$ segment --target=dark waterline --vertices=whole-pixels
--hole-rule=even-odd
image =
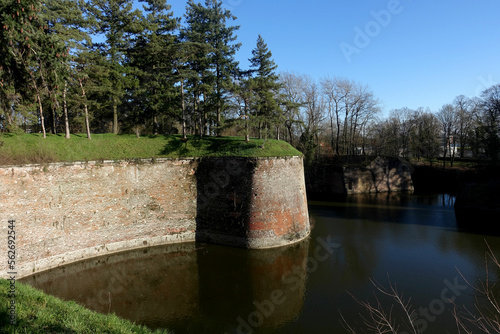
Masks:
[[[458,304],[472,305],[473,290],[465,285],[457,269],[471,281],[484,277],[486,241],[496,253],[500,251],[500,238],[475,232],[463,232],[458,229],[453,205],[454,197],[445,194],[429,195],[380,194],[369,196],[352,196],[341,202],[309,202],[309,208],[314,227],[310,238],[292,246],[269,250],[247,250],[207,244],[193,243],[151,248],[103,257],[78,263],[28,277],[22,280],[53,295],[69,300],[75,300],[89,308],[104,313],[113,312],[122,317],[153,328],[168,328],[177,333],[346,333],[340,322],[340,312],[351,324],[361,324],[358,313],[364,311],[351,297],[373,300],[374,288],[369,279],[375,280],[387,287],[389,279],[411,302],[419,315],[419,324],[424,333],[455,333],[456,329],[450,313],[452,308],[447,299],[453,298]]]

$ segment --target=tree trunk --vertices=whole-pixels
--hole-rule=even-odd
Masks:
[[[182,133],[183,139],[186,139],[186,127],[185,114],[185,110],[184,91],[184,87],[183,80],[181,80],[181,99],[182,117]]]
[[[63,107],[65,122],[65,138],[69,139],[70,137],[70,133],[69,122],[67,106],[66,94],[67,90],[67,82],[65,82],[65,86],[63,92]]]
[[[84,102],[83,101],[84,106],[85,120],[87,136],[88,139],[91,139],[90,127],[89,120],[88,109],[86,101],[86,95],[85,90],[83,86],[82,81],[83,80],[79,79],[79,83],[82,91],[82,94]]]
[[[46,138],[46,131],[44,122],[43,107],[40,95],[36,81],[32,72],[30,72],[30,73],[34,88],[35,88],[37,99],[39,105],[40,117],[41,126],[42,128],[43,138]]]
[[[336,123],[337,131],[336,136],[335,151],[337,156],[341,155],[340,154],[339,150],[340,134],[340,113],[337,106],[336,107]]]
[[[217,107],[217,118],[216,131],[216,135],[217,137],[221,137],[221,132],[220,128],[221,124],[221,113],[220,98],[218,98]]]
[[[118,111],[116,98],[114,98],[113,103],[113,134],[118,134]]]
[[[52,115],[51,130],[52,134],[57,134],[56,123],[56,108],[54,104],[52,107]]]
[[[41,98],[38,90],[36,87],[36,91],[37,99],[39,104],[40,116],[40,120],[43,134],[43,138],[46,138],[46,131],[44,121],[43,108]]]
[[[154,135],[158,135],[159,127],[157,114],[156,116],[156,110],[155,113],[153,117],[153,128],[154,126],[153,133]]]
[[[447,148],[448,144],[448,140],[449,139],[445,138],[445,144],[443,156],[443,169],[445,168],[446,158],[448,147]]]
[[[456,148],[456,144],[455,137],[453,137],[453,149],[450,144],[450,167],[453,167],[454,160],[455,156]]]
[[[244,102],[245,105],[244,106],[245,124],[245,141],[248,142],[249,142],[249,122],[248,107],[248,103],[246,99]]]

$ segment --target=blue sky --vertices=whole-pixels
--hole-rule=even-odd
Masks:
[[[237,33],[239,42],[243,44],[237,55],[242,67],[246,67],[259,34],[263,36],[278,66],[278,71],[286,71],[309,75],[318,81],[327,75],[347,78],[370,86],[385,112],[402,107],[416,108],[422,107],[437,111],[443,104],[452,102],[455,97],[462,94],[469,97],[479,95],[481,91],[500,81],[500,0],[456,0],[452,1],[404,0],[223,0],[224,5],[238,18],[233,24],[242,26]],[[186,2],[182,0],[169,0],[175,17],[183,16]]]

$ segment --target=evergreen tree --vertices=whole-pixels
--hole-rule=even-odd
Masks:
[[[240,26],[227,26],[227,21],[237,19],[227,10],[222,8],[222,2],[219,0],[206,0],[206,6],[208,10],[209,20],[207,41],[212,49],[210,62],[212,67],[212,78],[214,87],[213,92],[213,98],[216,111],[216,134],[220,137],[220,128],[222,125],[222,121],[221,117],[227,106],[225,102],[227,99],[227,95],[230,91],[234,76],[237,69],[238,65],[234,58],[236,51],[240,48],[241,44],[236,42],[237,36],[233,33],[238,30]]]
[[[212,88],[210,85],[210,67],[208,55],[212,50],[210,46],[206,41],[206,37],[208,30],[208,17],[206,8],[199,3],[195,3],[193,0],[189,0],[187,4],[185,17],[187,25],[180,30],[180,41],[194,47],[194,52],[188,59],[188,63],[192,74],[187,82],[187,85],[191,92],[192,96],[193,112],[192,116],[196,125],[195,132],[202,136],[206,133],[207,127],[207,111],[204,107],[204,103],[208,98],[211,93]]]
[[[251,83],[256,96],[256,99],[253,107],[255,115],[254,116],[258,124],[259,138],[262,138],[262,129],[266,130],[275,124],[279,124],[282,115],[277,98],[278,91],[280,87],[279,78],[276,73],[277,66],[272,58],[272,54],[261,35],[259,35],[256,47],[252,52],[253,57],[249,59],[251,64],[251,68],[253,72]],[[267,130],[266,135],[267,138]]]
[[[0,46],[1,50],[0,65],[0,75],[2,82],[2,98],[7,108],[12,108],[13,99],[8,97],[19,94],[28,100],[31,94],[35,96],[39,111],[41,127],[44,139],[46,135],[42,99],[43,94],[40,79],[43,83],[43,53],[46,49],[45,31],[47,27],[41,17],[42,5],[40,1],[34,0],[23,1],[18,0],[14,1],[2,1],[0,5]]]
[[[232,88],[232,93],[235,99],[236,108],[240,111],[240,115],[238,121],[243,119],[244,125],[245,141],[249,142],[250,136],[250,115],[249,111],[255,97],[252,85],[252,81],[250,80],[251,72],[249,71],[239,71],[235,79],[235,83]]]
[[[240,28],[236,26],[227,26],[227,21],[236,19],[230,12],[222,7],[222,2],[218,0],[205,0],[205,7],[199,3],[189,0],[186,9],[186,20],[187,26],[181,30],[181,41],[197,44],[198,53],[190,61],[191,69],[197,74],[197,78],[190,82],[194,97],[195,110],[197,110],[199,126],[199,133],[202,135],[208,131],[207,122],[215,123],[215,131],[219,136],[222,120],[222,115],[227,106],[225,102],[231,89],[232,77],[236,71],[237,63],[233,58],[240,45],[234,43],[236,39],[234,32]],[[204,109],[200,108],[203,102]]]
[[[137,112],[136,122],[145,123],[150,120],[153,134],[157,134],[159,130],[159,117],[164,116],[168,101],[172,101],[174,95],[173,68],[172,63],[175,38],[174,31],[178,25],[177,21],[173,18],[166,0],[145,0],[144,10],[146,14],[143,23],[143,31],[138,36],[130,53],[130,60],[139,84],[133,95]]]
[[[482,109],[483,113],[482,122],[482,132],[484,132],[483,141],[486,155],[494,164],[498,161],[500,154],[500,83],[489,88],[482,92]]]
[[[133,10],[133,0],[90,0],[89,5],[89,11],[93,14],[97,25],[93,31],[95,33],[105,35],[105,43],[95,43],[94,48],[98,49],[106,55],[106,62],[108,73],[109,87],[111,88],[106,94],[112,109],[112,132],[118,134],[118,109],[122,102],[128,88],[131,84],[127,75],[131,70],[127,64],[126,52],[130,49],[133,36],[141,31],[141,12],[138,10]]]
[[[58,98],[62,95],[65,134],[66,138],[70,138],[69,120],[67,106],[67,99],[66,95],[69,80],[72,73],[70,59],[69,55],[83,49],[85,42],[90,43],[90,38],[84,29],[88,27],[88,23],[78,2],[70,0],[47,0],[43,13],[44,20],[47,24],[47,28],[46,32],[50,45],[47,45],[46,51],[45,68],[47,72],[46,77],[47,90],[51,99],[52,111],[52,132],[56,133],[56,113],[60,111],[60,104]]]
[[[181,109],[181,119],[183,139],[186,139],[187,131],[187,124],[188,118],[186,105],[185,90],[186,82],[195,82],[197,77],[197,72],[193,71],[190,65],[192,60],[199,54],[200,50],[204,49],[203,45],[198,43],[184,42],[177,40],[174,46],[173,59],[172,64],[174,72],[174,77],[175,81],[180,83],[179,87],[180,91],[179,97]]]

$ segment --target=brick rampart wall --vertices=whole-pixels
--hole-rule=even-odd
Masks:
[[[154,161],[85,163],[34,165],[0,168],[0,242],[3,258],[0,263],[0,277],[7,277],[8,230],[14,230],[16,238],[15,268],[18,277],[83,259],[141,247],[199,240],[253,248],[265,248],[285,245],[305,238],[309,233],[309,227],[302,161],[300,157],[282,158],[242,159],[238,158],[168,159]],[[14,229],[9,229],[8,220],[15,220]]]

